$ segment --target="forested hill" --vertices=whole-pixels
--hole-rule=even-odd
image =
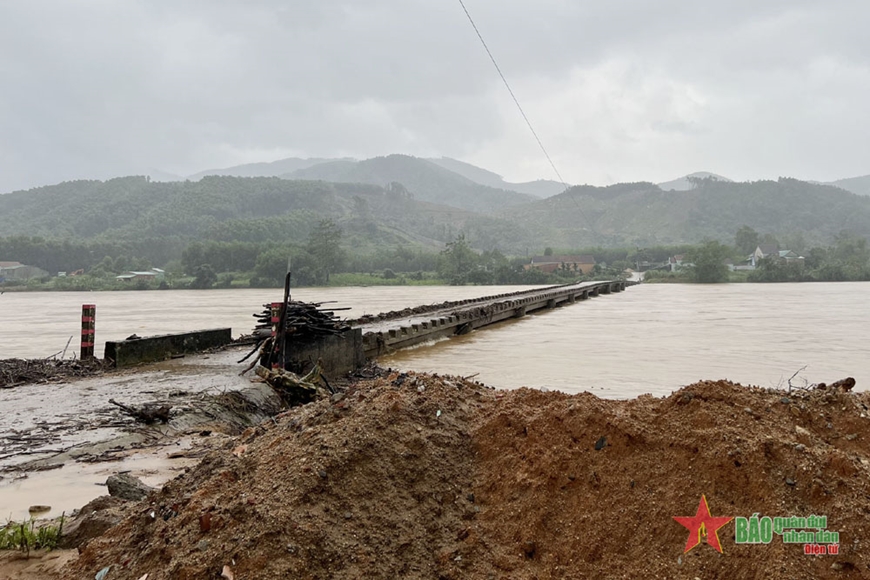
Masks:
[[[378,157],[362,161],[340,160],[324,163],[298,170],[283,176],[287,179],[321,180],[331,182],[366,183],[384,186],[392,182],[402,183],[418,200],[447,205],[482,213],[490,213],[537,199],[530,195],[485,186],[424,159],[403,155],[390,155],[385,157]]]
[[[375,185],[282,180],[278,178],[245,178],[209,176],[197,182],[153,182],[144,177],[128,177],[105,181],[76,181],[0,196],[0,231],[3,236],[38,236],[59,240],[90,240],[95,243],[121,245],[134,255],[143,256],[158,264],[178,257],[191,240],[207,240],[255,243],[304,243],[313,227],[323,218],[332,218],[343,228],[345,242],[357,251],[409,245],[439,249],[461,231],[475,232],[474,239],[482,245],[518,247],[531,236],[511,223],[455,208],[418,201],[400,183],[384,188]]]
[[[856,195],[835,187],[782,178],[777,181],[737,183],[702,179],[694,190],[686,191],[663,191],[652,183],[619,184],[607,187],[577,186],[562,194],[518,208],[510,208],[502,216],[535,233],[551,245],[561,247],[580,247],[592,245],[630,245],[645,246],[699,242],[706,237],[731,243],[736,231],[743,225],[783,237],[801,235],[808,244],[827,244],[842,230],[870,238],[870,198]]]
[[[260,244],[303,244],[320,219],[332,218],[344,232],[343,244],[356,253],[369,253],[387,248],[415,246],[437,251],[461,232],[474,248],[517,254],[546,247],[571,248],[594,246],[620,247],[696,243],[708,237],[731,244],[738,229],[745,225],[784,241],[800,235],[808,246],[829,244],[842,230],[870,238],[870,197],[854,195],[837,188],[789,179],[743,183],[699,181],[693,191],[663,191],[652,183],[619,184],[607,187],[577,186],[558,196],[519,205],[489,216],[449,206],[424,202],[398,182],[382,187],[373,184],[208,176],[197,182],[154,182],[140,176],[105,181],[77,181],[0,196],[0,236],[41,236],[50,240],[88,241],[96,258],[121,251],[160,264],[177,257],[192,240]],[[0,259],[23,260],[20,256],[3,255]],[[75,263],[56,269],[73,270]]]

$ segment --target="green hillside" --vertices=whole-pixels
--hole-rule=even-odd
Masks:
[[[650,245],[694,243],[707,237],[730,243],[738,229],[745,224],[759,231],[781,236],[801,234],[808,244],[827,244],[843,229],[864,237],[870,237],[870,198],[856,195],[831,186],[812,184],[792,179],[783,178],[777,181],[742,183],[707,181],[691,191],[663,191],[652,183],[619,184],[607,187],[577,186],[562,194],[518,208],[512,208],[500,215],[531,231],[551,245],[562,247],[579,247],[591,245]]]
[[[142,258],[157,266],[179,258],[192,241],[250,245],[258,248],[305,245],[313,228],[321,219],[331,219],[342,229],[342,244],[350,255],[367,256],[407,248],[436,253],[461,233],[473,249],[523,255],[546,248],[637,247],[692,244],[709,237],[729,244],[743,225],[784,240],[800,237],[807,247],[828,245],[843,230],[870,238],[870,197],[851,194],[839,188],[786,179],[748,183],[704,181],[691,191],[663,191],[653,183],[629,183],[605,187],[577,186],[558,196],[514,206],[489,215],[449,205],[447,192],[442,204],[424,201],[398,181],[384,187],[372,184],[293,180],[270,177],[248,178],[208,176],[197,182],[155,182],[141,176],[104,181],[76,181],[0,196],[0,260],[30,261],[49,271],[71,271],[96,264],[105,256]],[[420,166],[417,183],[433,194],[450,182],[436,167],[424,160],[383,158],[348,166],[346,161],[331,162],[334,172],[342,167],[360,177],[365,170],[370,178],[386,166],[397,165],[407,172]]]
[[[197,182],[153,182],[144,177],[129,177],[103,181],[76,181],[0,196],[0,229],[5,237],[38,236],[51,240],[88,241],[97,261],[105,255],[123,252],[160,264],[179,257],[191,240],[261,244],[303,244],[314,225],[323,218],[334,219],[344,231],[344,244],[358,254],[393,247],[418,247],[436,251],[462,231],[469,232],[469,239],[481,247],[518,247],[530,236],[509,222],[456,208],[416,200],[400,183],[385,188],[368,184],[332,183],[271,178],[244,178],[208,176]],[[74,270],[89,264],[79,263],[87,258],[87,252],[73,264],[56,263],[44,255],[39,265],[51,271]],[[24,260],[15,256],[4,256],[0,259]]]
[[[404,155],[391,155],[357,162],[349,160],[336,160],[301,169],[283,176],[288,179],[322,180],[331,182],[364,183],[385,186],[392,182],[402,183],[418,200],[452,206],[482,213],[489,213],[533,201],[535,197],[525,194],[484,186],[427,160]]]

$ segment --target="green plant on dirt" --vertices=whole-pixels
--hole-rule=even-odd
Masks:
[[[17,522],[8,521],[5,527],[0,530],[0,550],[19,550],[28,555],[31,550],[45,549],[51,550],[57,547],[62,534],[64,515],[62,515],[57,526],[48,524],[37,527],[35,520]]]

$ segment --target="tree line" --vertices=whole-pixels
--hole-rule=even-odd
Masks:
[[[159,266],[167,271],[163,286],[203,288],[242,286],[280,287],[289,266],[293,273],[295,286],[327,285],[335,273],[357,273],[389,280],[422,280],[427,277],[448,284],[537,284],[558,283],[581,278],[581,273],[563,267],[550,274],[526,267],[531,256],[509,256],[496,249],[482,251],[474,248],[464,233],[455,234],[440,251],[399,243],[367,251],[357,248],[353,232],[364,224],[349,222],[342,224],[327,217],[309,225],[307,238],[298,242],[266,242],[199,240],[188,242],[176,260],[156,261],[140,256],[136,246],[126,241],[110,242],[100,239],[80,241],[52,240],[37,236],[0,236],[0,259],[12,259],[47,270],[51,274],[83,270],[86,276],[74,281],[57,281],[56,288],[100,289],[113,287],[115,275]],[[733,278],[727,262],[740,265],[757,246],[767,244],[797,251],[804,259],[789,261],[774,259],[761,260],[756,269],[743,276],[750,282],[870,280],[870,252],[865,238],[842,231],[832,245],[807,248],[799,233],[787,238],[788,246],[769,233],[762,234],[744,225],[735,233],[733,246],[709,239],[701,244],[623,248],[545,248],[544,254],[591,254],[598,263],[592,277],[617,277],[644,264],[665,264],[670,256],[683,254],[683,263],[692,265],[675,274],[647,273],[648,281],[663,278],[708,283],[723,282]]]
[[[816,246],[808,248],[799,232],[787,238],[787,244],[780,243],[776,236],[769,233],[761,234],[747,226],[742,226],[736,233],[733,247],[714,240],[707,240],[685,252],[684,263],[688,265],[681,272],[668,274],[657,272],[648,273],[645,278],[650,281],[667,278],[705,283],[718,283],[730,281],[734,275],[729,265],[745,265],[752,253],[761,246],[795,252],[795,257],[787,259],[776,252],[756,260],[756,267],[745,274],[746,281],[751,282],[864,281],[870,280],[870,253],[866,238],[844,231],[835,236],[832,246]]]

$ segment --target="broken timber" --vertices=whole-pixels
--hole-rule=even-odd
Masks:
[[[624,281],[586,282],[554,286],[532,290],[460,301],[445,308],[392,320],[375,320],[357,325],[363,334],[362,340],[365,357],[371,359],[394,350],[408,347],[438,338],[459,335],[508,319],[521,317],[537,310],[552,308],[596,296],[623,291],[628,283]]]

